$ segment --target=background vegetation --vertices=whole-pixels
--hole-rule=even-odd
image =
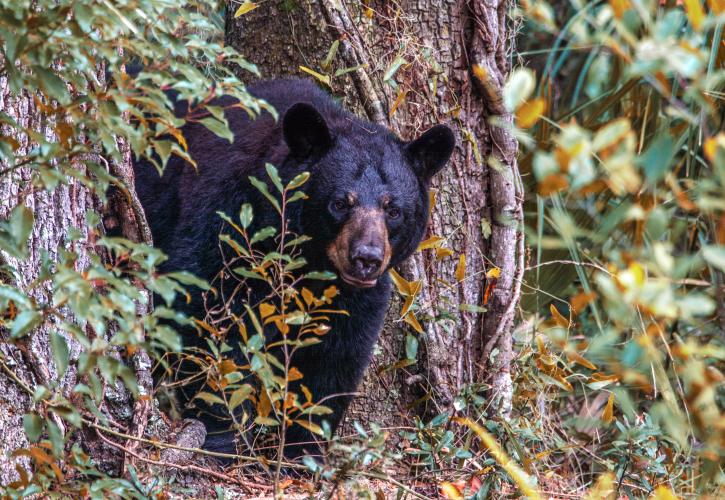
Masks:
[[[526,235],[520,305],[515,312],[512,408],[507,419],[491,406],[487,383],[466,384],[443,411],[430,410],[389,428],[370,423],[335,441],[328,465],[307,464],[322,482],[283,479],[279,468],[222,470],[209,461],[180,467],[199,475],[178,476],[179,463],[165,455],[172,432],[161,417],[139,427],[139,411],[150,390],[137,361],[140,351],[159,359],[181,347],[173,329],[161,319],[189,324],[169,306],[186,285],[201,283],[187,274],[159,275],[154,268],[164,257],[144,241],[143,215],[127,204],[139,229],[111,238],[101,222],[127,213],[101,214],[110,185],[132,201],[132,180],[123,173],[129,154],[153,156],[161,168],[170,154],[186,155],[165,90],[174,88],[193,103],[185,120],[199,120],[218,135],[229,135],[221,110],[207,105],[213,94],[232,93],[252,115],[265,106],[249,96],[233,71],[259,73],[220,38],[219,6],[210,1],[186,1],[184,10],[167,1],[0,1],[1,158],[4,192],[0,245],[3,261],[0,307],[3,325],[0,361],[3,377],[29,396],[22,420],[26,442],[7,459],[16,472],[3,477],[4,494],[12,498],[31,495],[82,496],[246,495],[251,491],[311,491],[321,487],[330,495],[442,497],[685,498],[722,494],[725,421],[722,416],[725,313],[725,176],[723,2],[688,0],[681,5],[633,0],[564,3],[522,2],[506,14],[519,26],[518,47],[500,105],[515,116],[514,126],[494,116],[487,125],[507,128],[518,140],[526,222],[516,229]],[[44,222],[37,201],[42,193],[60,193],[69,188],[85,190],[90,201],[81,226],[67,231],[57,252],[46,258],[32,244]],[[255,255],[250,248],[236,250],[241,273],[259,273],[257,258],[268,261],[266,278],[303,298],[302,309],[322,306],[331,296],[313,297],[285,282],[284,271],[295,258],[282,245],[277,255]],[[484,309],[501,269],[490,268],[485,279],[467,277],[465,259],[448,234],[432,234],[420,250],[437,255],[456,280],[480,279]],[[265,417],[312,408],[302,397],[288,407],[285,393],[291,372],[281,379],[258,365],[268,399],[253,399]],[[253,396],[218,348],[207,369],[237,405]],[[414,279],[395,276],[408,325],[417,332],[420,291]],[[92,435],[121,453],[122,469],[112,469],[89,444]],[[426,338],[407,335],[405,358],[389,369],[402,370]],[[128,408],[124,417],[111,410],[113,387],[136,398],[115,398]],[[485,67],[473,63],[469,73],[484,87],[489,84]],[[141,60],[145,69],[136,76],[125,75],[122,64]],[[270,323],[286,320],[261,307],[251,313]],[[32,279],[23,279],[25,261],[43,262]],[[43,120],[30,122],[16,112],[22,102]],[[234,6],[239,18],[252,12],[258,5],[248,1]],[[249,212],[227,215],[242,233]],[[404,79],[404,60],[387,80]],[[489,169],[502,168],[493,154],[484,158]],[[318,317],[298,321],[318,329]],[[150,292],[163,300],[149,308]],[[23,365],[46,367],[25,373]],[[255,423],[274,427],[274,419]]]

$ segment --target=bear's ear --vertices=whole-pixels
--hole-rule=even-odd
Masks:
[[[433,176],[443,168],[450,157],[455,146],[455,137],[452,131],[448,126],[442,125],[436,125],[425,132],[418,138],[406,144],[405,150],[412,162],[414,171],[422,181],[429,182]]]
[[[326,122],[314,106],[301,102],[295,104],[288,109],[283,118],[283,135],[292,155],[299,159],[304,159],[312,155],[324,152],[332,144],[332,138]]]

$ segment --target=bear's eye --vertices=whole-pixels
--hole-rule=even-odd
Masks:
[[[336,210],[341,211],[347,208],[347,203],[345,200],[341,199],[336,199],[338,200],[335,200],[333,205]]]
[[[399,209],[394,207],[390,207],[387,212],[389,217],[392,219],[397,219],[400,215],[401,214]]]

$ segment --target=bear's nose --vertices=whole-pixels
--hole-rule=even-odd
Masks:
[[[361,245],[353,250],[351,257],[357,274],[364,278],[366,278],[378,271],[383,261],[383,250],[377,246]]]

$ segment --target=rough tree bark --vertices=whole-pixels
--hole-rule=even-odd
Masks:
[[[32,171],[27,168],[15,168],[0,160],[0,220],[5,220],[14,207],[23,202],[33,213],[35,221],[28,244],[30,252],[28,259],[20,260],[0,251],[0,265],[10,265],[17,271],[14,275],[2,274],[0,282],[25,290],[33,290],[32,295],[39,303],[46,302],[49,292],[49,283],[33,283],[39,276],[43,252],[54,262],[62,250],[72,250],[78,255],[77,266],[82,270],[89,262],[89,255],[97,252],[88,236],[87,211],[102,212],[101,200],[76,179],[69,179],[50,192],[36,186],[32,181]],[[23,458],[10,458],[12,451],[29,446],[23,428],[23,415],[32,409],[34,404],[26,389],[58,380],[49,341],[51,331],[62,333],[52,322],[46,322],[22,340],[11,342],[5,329],[0,330],[0,486],[16,479],[15,463],[27,465]],[[30,92],[12,93],[4,76],[0,76],[0,110],[15,119],[21,127],[37,131],[51,139],[55,133],[53,118],[44,115],[38,101]],[[135,404],[128,393],[120,384],[116,390],[108,390],[106,395],[108,415],[118,422],[127,423],[134,435],[141,435],[148,415],[149,398],[140,398]],[[86,448],[103,468],[118,471],[124,458],[100,442],[93,430],[84,430],[83,441]],[[141,242],[147,238],[128,201],[119,197],[115,202],[124,235]],[[69,336],[64,336],[69,347],[71,363],[67,372],[59,382],[60,389],[68,397],[79,380],[73,365],[81,351],[80,345]],[[133,358],[141,392],[149,393],[151,388],[150,367],[147,356],[141,351]],[[18,146],[16,150],[18,157],[26,155],[34,146],[29,137],[23,134],[14,136]],[[127,165],[111,165],[114,174],[128,183],[132,182],[130,158],[127,154]],[[70,238],[70,230],[79,231],[83,237],[73,242]],[[60,418],[55,421],[63,432],[70,431]],[[13,131],[3,125],[0,135],[11,136]],[[64,310],[65,317],[72,320],[70,311]]]
[[[511,328],[518,299],[523,256],[523,237],[520,231],[522,194],[516,161],[517,143],[505,126],[513,121],[502,105],[501,89],[509,71],[513,34],[508,22],[509,1],[415,0],[346,2],[342,0],[272,0],[235,19],[236,1],[228,4],[226,40],[258,66],[265,77],[305,76],[300,65],[330,77],[329,87],[345,104],[370,120],[389,126],[405,139],[412,139],[434,123],[447,122],[457,131],[458,145],[450,166],[433,184],[439,193],[429,224],[429,234],[446,238],[444,246],[453,250],[453,255],[437,261],[434,249],[418,252],[400,271],[410,280],[422,280],[424,285],[418,298],[425,331],[417,365],[384,371],[405,355],[402,330],[409,327],[398,319],[400,304],[393,304],[372,368],[351,413],[355,419],[395,425],[415,402],[429,401],[428,411],[449,410],[463,385],[479,382],[489,383],[497,400],[496,411],[508,414],[511,402]],[[465,280],[455,279],[460,255],[465,255]],[[330,64],[324,62],[334,42],[339,47]],[[490,126],[492,117],[504,127]],[[348,68],[357,68],[339,75],[335,72]]]

